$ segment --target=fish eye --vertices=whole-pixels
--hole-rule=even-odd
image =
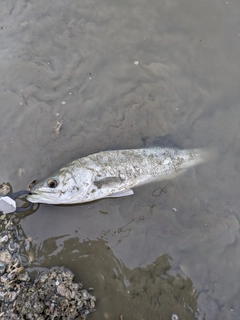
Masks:
[[[54,179],[49,179],[47,182],[47,183],[50,188],[53,188],[57,187],[58,183],[58,181]]]

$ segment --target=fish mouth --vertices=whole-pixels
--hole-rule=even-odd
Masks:
[[[36,201],[38,200],[34,198],[34,195],[29,195],[26,197],[27,201],[28,201],[32,203],[39,203],[39,201]]]
[[[58,190],[48,190],[47,188],[43,190],[42,190],[38,188],[31,188],[33,189],[29,191],[29,193],[26,198],[29,202],[35,203],[39,203],[54,204],[56,203],[60,195]]]
[[[50,200],[50,197],[48,197],[44,194],[43,194],[36,192],[30,192],[29,196],[28,194],[26,198],[29,202],[36,203],[41,203],[45,202],[45,203]]]

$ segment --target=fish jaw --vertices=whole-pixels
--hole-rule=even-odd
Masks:
[[[65,198],[57,197],[53,198],[52,194],[50,194],[48,198],[45,193],[37,192],[39,193],[33,193],[28,195],[26,198],[29,202],[36,203],[52,204],[59,205],[64,204],[68,205],[75,204],[80,204],[94,201],[110,197],[120,197],[124,195],[120,195],[116,194],[116,196],[112,195],[100,195],[93,197],[88,197],[81,199],[81,197],[77,194],[74,196],[69,196],[68,198],[64,197]],[[125,194],[127,195],[131,194],[129,193],[130,194]],[[133,192],[130,193],[133,194]]]
[[[60,194],[58,191],[59,190],[48,190],[46,189],[48,188],[44,187],[44,183],[42,182],[33,187],[30,191],[30,193],[26,198],[29,202],[36,203],[40,203],[55,204],[59,202]]]
[[[38,190],[30,194],[26,197],[29,202],[36,203],[55,204],[72,204],[79,203],[80,199],[80,196],[75,194],[75,196],[70,192],[69,191],[69,195],[64,194],[64,195],[61,193],[52,193],[42,192]]]
[[[36,194],[31,194],[27,195],[26,199],[28,199],[26,200],[32,203],[39,203],[54,204],[53,199],[49,198],[47,198],[44,194],[38,193],[39,194],[35,193]]]

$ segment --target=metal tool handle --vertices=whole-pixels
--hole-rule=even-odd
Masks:
[[[17,208],[16,201],[10,197],[8,196],[3,196],[5,197],[0,197],[0,211],[1,211],[5,214],[11,213],[15,212]]]
[[[30,203],[27,207],[17,207],[15,199],[22,195],[31,193],[27,190],[21,190],[7,196],[1,197],[0,198],[0,211],[1,211],[5,214],[16,212],[22,212],[26,211],[32,207],[34,203]]]

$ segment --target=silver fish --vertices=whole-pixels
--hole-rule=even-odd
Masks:
[[[27,196],[27,200],[34,203],[63,204],[72,204],[88,202],[104,198],[129,196],[133,194],[133,187],[156,180],[168,179],[174,177],[190,167],[201,163],[207,159],[209,152],[200,149],[186,150],[156,147],[156,148],[136,149],[100,152],[81,158],[70,163],[46,179],[31,188],[31,194]]]

